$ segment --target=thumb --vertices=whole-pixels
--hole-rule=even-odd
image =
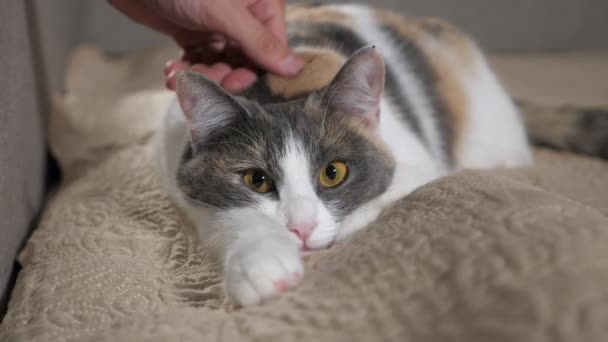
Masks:
[[[236,17],[234,23],[238,23],[229,26],[226,30],[226,35],[237,43],[245,55],[251,59],[254,63],[266,70],[282,76],[294,76],[303,68],[303,62],[296,57],[294,53],[290,50],[287,44],[278,38],[260,22],[248,12],[244,11],[247,13]]]

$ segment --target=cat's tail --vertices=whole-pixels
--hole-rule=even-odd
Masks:
[[[516,100],[516,104],[519,108],[525,123],[530,141],[535,145],[592,156],[608,160],[608,109],[570,106],[556,107],[549,107],[532,104],[528,102]]]

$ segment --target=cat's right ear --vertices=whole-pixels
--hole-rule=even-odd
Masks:
[[[380,104],[385,82],[385,68],[382,56],[374,46],[367,46],[358,50],[348,59],[329,85],[322,98],[324,108],[330,112],[346,114],[350,118],[361,122],[366,127],[373,130],[377,128],[380,116]]]
[[[246,111],[238,102],[238,101],[214,82],[197,73],[189,71],[182,71],[176,77],[176,92],[180,106],[186,117],[191,134],[193,143],[199,143],[205,140],[212,131],[225,126],[229,124],[233,119]]]

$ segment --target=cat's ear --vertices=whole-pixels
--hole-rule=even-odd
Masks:
[[[355,116],[355,118],[360,119],[365,126],[374,129],[377,127],[380,115],[380,101],[384,87],[385,75],[385,71],[383,59],[375,46],[369,46],[360,49],[349,58],[334,78],[324,93],[322,98],[323,104],[331,113],[339,113],[343,115]]]
[[[218,85],[199,74],[194,72],[186,71],[179,73],[176,77],[176,92],[180,106],[186,117],[191,134],[193,143],[201,142],[214,130],[227,125],[236,117],[247,111],[237,102],[237,100],[225,91]]]

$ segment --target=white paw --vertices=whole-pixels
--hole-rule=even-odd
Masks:
[[[225,271],[225,286],[228,296],[241,305],[249,305],[258,303],[266,299],[274,297],[284,292],[296,285],[303,277],[303,267],[299,250],[297,244],[292,240],[288,238],[268,236],[262,240],[254,241],[238,246],[228,259]]]

